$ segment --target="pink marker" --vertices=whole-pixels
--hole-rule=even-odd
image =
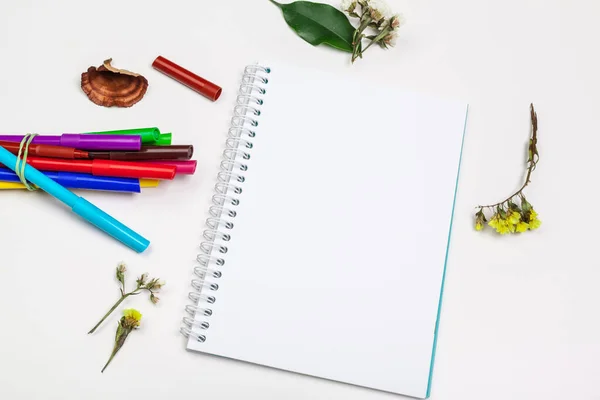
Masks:
[[[197,165],[197,160],[145,160],[144,163],[153,163],[172,166],[176,166],[176,174],[193,175],[195,172]]]

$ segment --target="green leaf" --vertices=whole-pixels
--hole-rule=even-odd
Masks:
[[[343,13],[330,5],[305,1],[299,1],[288,4],[280,4],[272,0],[269,0],[281,9],[285,20],[290,27],[303,39],[314,46],[322,44],[325,44],[338,49],[352,53],[353,49],[352,43],[355,29],[350,23],[347,16]]]
[[[532,205],[526,200],[524,196],[521,199],[521,205],[523,213],[527,213],[532,210]]]

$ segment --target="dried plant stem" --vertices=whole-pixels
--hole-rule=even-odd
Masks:
[[[361,52],[361,55],[375,43],[376,43],[386,37],[390,32],[390,31],[389,27],[387,27],[373,39],[371,41]]]
[[[148,274],[144,273],[136,280],[137,285],[134,290],[128,293],[125,292],[125,279],[126,267],[124,263],[120,263],[116,270],[116,278],[120,285],[119,292],[120,290],[121,297],[103,317],[87,334],[93,334],[96,330],[117,307],[128,297],[138,295],[144,291],[150,292],[150,301],[154,304],[158,303],[159,299],[156,295],[165,283],[156,278],[148,280]]]
[[[528,150],[529,154],[527,172],[524,184],[522,185],[520,189],[510,196],[502,201],[494,204],[482,206],[478,206],[479,209],[488,208],[495,208],[502,205],[517,196],[522,196],[523,191],[531,182],[531,176],[536,167],[539,157],[537,149],[537,116],[532,103],[530,106],[531,117],[532,133]]]
[[[102,368],[101,373],[103,373],[125,342],[125,341],[131,330],[126,330],[122,328],[120,328],[117,332],[118,337],[110,357],[104,367]]]
[[[532,167],[528,168],[527,176],[525,182],[521,188],[516,192],[507,198],[502,201],[495,204],[487,205],[483,206],[479,206],[476,208],[494,208],[503,204],[507,202],[517,196],[522,194],[523,190],[527,187],[530,182],[530,178],[532,171]]]
[[[95,332],[96,330],[117,307],[128,297],[134,293],[129,293],[124,295],[113,305],[113,306],[104,316],[87,334],[91,334]]]
[[[362,57],[362,53],[365,51],[362,48],[362,40],[364,36],[363,32],[369,25],[372,21],[369,13],[363,10],[363,14],[360,18],[360,23],[359,28],[355,31],[353,40],[353,44],[354,48],[353,51],[352,62],[354,62],[357,58]]]

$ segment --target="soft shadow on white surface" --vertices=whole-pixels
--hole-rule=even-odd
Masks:
[[[350,67],[347,55],[307,45],[290,31],[276,8],[267,1],[88,2],[58,1],[0,2],[0,50],[4,59],[0,67],[0,129],[4,132],[53,132],[155,126],[174,133],[176,143],[194,143],[199,166],[194,178],[168,184],[131,198],[86,192],[86,197],[152,240],[151,252],[138,256],[71,215],[46,196],[19,192],[0,193],[2,289],[0,293],[0,397],[15,399],[72,399],[208,397],[212,399],[247,398],[274,399],[392,399],[396,396],[187,352],[178,330],[210,196],[243,67],[259,59],[276,59],[337,73],[353,81],[381,83],[462,99],[470,105],[432,393],[432,399],[598,399],[597,385],[600,326],[596,317],[599,298],[595,285],[600,276],[595,260],[595,229],[600,219],[592,208],[599,196],[596,182],[599,115],[599,59],[596,51],[598,4],[586,1],[509,0],[501,5],[471,0],[443,1],[390,0],[393,9],[404,12],[407,22],[396,50],[370,50],[361,61]],[[472,213],[479,202],[497,201],[518,186],[528,129],[528,103],[534,102],[540,119],[540,162],[528,195],[544,222],[539,232],[506,238],[472,232]],[[133,275],[147,271],[168,281],[160,306],[154,307],[142,296],[128,303],[144,313],[143,328],[134,334],[104,374],[99,372],[110,353],[117,315],[93,337],[85,334],[118,296],[112,270],[120,259],[128,262]],[[144,74],[151,84],[145,99],[129,110],[102,109],[88,101],[78,85],[80,73],[110,57],[120,67]],[[160,54],[224,87],[223,96],[214,104],[150,68],[151,61]]]

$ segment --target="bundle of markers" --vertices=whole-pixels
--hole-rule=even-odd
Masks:
[[[34,137],[28,148],[26,163],[41,171],[49,178],[67,188],[78,189],[140,193],[142,188],[158,186],[159,180],[172,180],[177,174],[191,174],[195,172],[197,161],[191,160],[193,153],[193,145],[171,145],[171,133],[161,134],[158,128],[142,128],[135,129],[77,134],[65,134],[53,136],[39,135]],[[0,189],[26,189],[15,172],[0,165]],[[0,135],[0,146],[16,155],[22,147],[20,143],[24,136],[14,135]]]

